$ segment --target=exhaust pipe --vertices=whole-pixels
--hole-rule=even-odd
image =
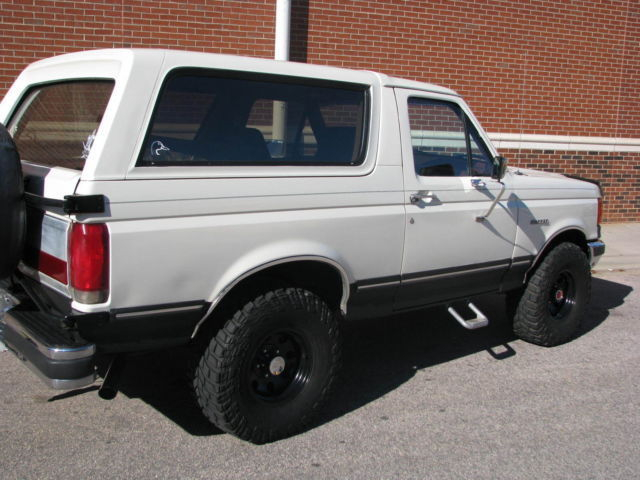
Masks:
[[[126,356],[122,354],[113,356],[104,378],[104,380],[98,392],[99,397],[106,400],[111,400],[115,398],[118,392],[118,386],[121,376],[126,364]]]

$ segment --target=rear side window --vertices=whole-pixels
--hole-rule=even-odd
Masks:
[[[360,165],[364,159],[368,102],[368,86],[344,83],[308,81],[272,75],[239,74],[235,72],[212,72],[187,70],[175,72],[164,83],[137,166],[296,165]]]
[[[107,80],[92,80],[49,84],[32,88],[26,95],[9,123],[9,128],[23,160],[51,167],[61,167],[82,170],[91,148],[115,83]]]

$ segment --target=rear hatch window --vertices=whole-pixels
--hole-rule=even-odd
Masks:
[[[114,86],[114,80],[90,80],[88,81],[72,81],[43,85],[32,88],[23,99],[9,123],[9,129],[18,148],[22,160],[50,167],[61,167],[78,170],[83,169]]]

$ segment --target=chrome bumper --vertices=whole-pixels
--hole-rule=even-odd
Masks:
[[[589,258],[591,267],[594,267],[598,262],[605,252],[605,244],[601,241],[593,241],[587,243],[589,250]]]
[[[78,388],[94,383],[96,377],[94,359],[96,351],[94,344],[73,340],[67,331],[60,326],[58,321],[36,310],[31,310],[20,305],[12,308],[4,307],[4,313],[0,309],[0,341],[51,388],[58,390],[66,390]],[[7,299],[7,293],[0,289],[0,295]]]

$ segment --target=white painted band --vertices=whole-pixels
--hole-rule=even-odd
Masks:
[[[494,145],[497,149],[520,149],[543,150],[580,151],[619,152],[640,152],[640,138],[589,137],[581,136],[570,136],[548,135],[503,133],[488,133],[489,137]]]

